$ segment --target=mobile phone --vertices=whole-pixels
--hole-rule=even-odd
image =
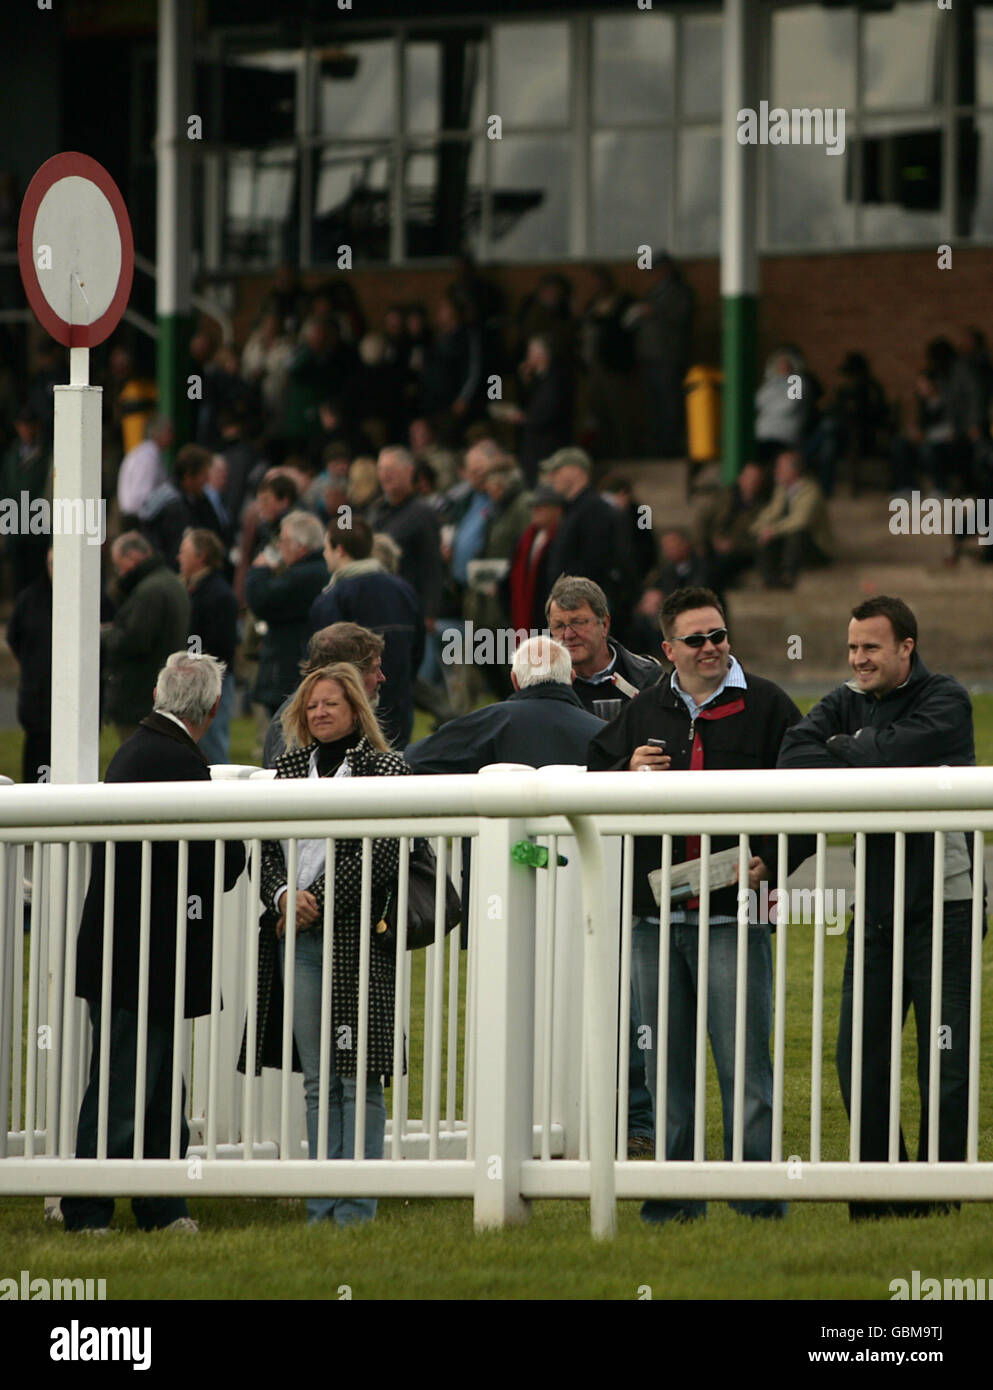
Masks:
[[[666,740],[657,738],[647,738],[647,744],[656,748],[663,752],[666,747]]]

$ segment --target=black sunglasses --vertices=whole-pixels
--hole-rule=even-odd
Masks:
[[[707,641],[711,641],[716,647],[724,642],[728,636],[728,629],[721,627],[707,633],[694,633],[684,637],[674,637],[670,640],[682,642],[691,648],[702,648]]]

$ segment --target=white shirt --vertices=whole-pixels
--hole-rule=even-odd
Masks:
[[[130,451],[123,459],[119,473],[117,495],[121,513],[139,514],[142,506],[154,489],[166,481],[167,477],[160,450],[153,440],[147,439]]]
[[[308,890],[314,882],[324,871],[326,855],[325,839],[299,839],[298,844],[296,886],[298,891]],[[317,746],[311,752],[309,778],[319,778],[320,774],[317,769]],[[352,776],[347,755],[335,773],[335,778]],[[282,897],[288,889],[285,885],[274,894],[274,902],[278,911]],[[288,867],[289,857],[289,840],[282,840],[281,844],[285,863]]]

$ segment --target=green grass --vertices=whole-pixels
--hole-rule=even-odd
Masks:
[[[654,1299],[888,1299],[890,1281],[920,1269],[927,1277],[993,1277],[993,1204],[966,1205],[960,1213],[921,1220],[850,1224],[845,1204],[793,1202],[785,1223],[753,1222],[738,1216],[724,1203],[713,1203],[707,1220],[687,1227],[648,1228],[640,1222],[637,1202],[619,1202],[617,1239],[602,1243],[591,1240],[587,1203],[546,1201],[533,1204],[528,1225],[501,1232],[473,1233],[471,1202],[382,1200],[375,1224],[347,1231],[305,1228],[303,1202],[287,1200],[201,1199],[190,1203],[202,1229],[198,1238],[139,1233],[126,1202],[119,1203],[114,1223],[124,1234],[98,1242],[44,1224],[38,1198],[0,1202],[0,1278],[29,1269],[33,1276],[105,1278],[109,1298],[154,1299],[339,1298],[346,1284],[354,1299],[637,1299],[647,1284]],[[809,1157],[812,931],[797,925],[789,931],[786,1013],[786,1078],[784,1154]],[[845,938],[826,938],[823,1070],[822,1157],[847,1158],[848,1130],[833,1066]],[[420,1114],[423,959],[414,961],[410,1113]],[[916,1148],[917,1113],[914,1030],[907,1028],[904,1041],[903,1110],[908,1148]],[[977,757],[993,764],[993,696],[976,696]],[[708,1153],[719,1158],[721,1128],[716,1083],[711,1063],[708,1086]],[[238,720],[233,731],[232,761],[254,761],[252,721]],[[980,1160],[993,1161],[993,1116],[984,1090],[980,1110]],[[18,766],[18,736],[0,735],[0,771]],[[993,1061],[993,1022],[984,1021],[980,1076],[989,1078]],[[984,997],[989,998],[993,960],[984,961]],[[101,752],[104,767],[116,741],[105,732]]]

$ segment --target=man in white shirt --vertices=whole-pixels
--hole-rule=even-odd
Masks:
[[[143,441],[127,453],[122,461],[118,478],[117,496],[120,512],[124,522],[138,517],[144,503],[154,490],[168,479],[162,453],[170,448],[174,440],[174,430],[171,422],[157,414],[148,420]]]

